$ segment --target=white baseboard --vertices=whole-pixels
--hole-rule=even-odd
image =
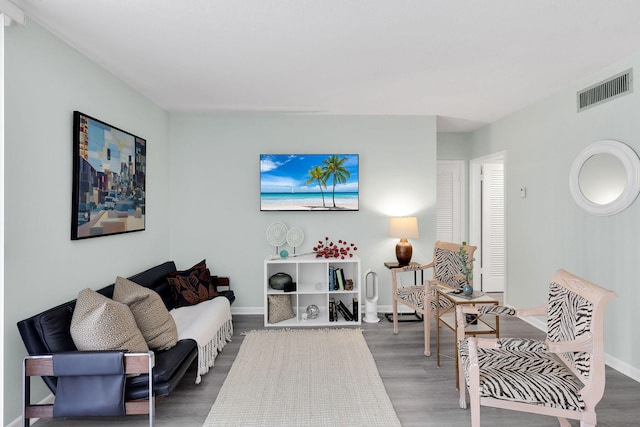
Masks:
[[[232,305],[231,310],[232,316],[233,314],[242,315],[257,315],[255,314],[263,315],[264,313],[264,308],[262,307],[233,307]]]
[[[640,383],[640,369],[639,369],[619,360],[616,358],[605,353],[605,361],[606,365]]]

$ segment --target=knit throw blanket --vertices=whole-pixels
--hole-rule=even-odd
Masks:
[[[178,339],[193,339],[197,343],[198,351],[198,370],[195,383],[200,384],[201,376],[207,373],[212,366],[217,355],[231,339],[233,332],[233,327],[229,300],[222,296],[210,300],[204,301],[192,306],[182,307],[169,311],[177,325]]]

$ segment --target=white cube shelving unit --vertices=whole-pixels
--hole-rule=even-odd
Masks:
[[[305,255],[296,257],[284,258],[272,256],[264,259],[264,327],[338,326],[355,325],[361,324],[361,272],[360,259],[355,255],[344,259],[334,258],[318,258],[314,255]],[[269,306],[268,295],[289,294],[291,297],[292,307],[295,314],[294,318],[275,323],[268,323]],[[355,321],[347,321],[338,313],[338,321],[330,321],[329,310],[329,301],[332,297],[336,302],[341,301],[353,313],[354,298],[358,307],[358,315]],[[329,273],[330,267],[343,269],[345,279],[353,280],[353,290],[329,290]],[[296,290],[291,292],[272,289],[269,285],[269,278],[276,273],[285,273],[290,275],[296,284]],[[302,315],[309,305],[316,305],[319,309],[319,314],[317,318],[304,320]]]

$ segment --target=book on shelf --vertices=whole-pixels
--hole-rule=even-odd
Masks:
[[[335,273],[336,271],[336,276],[338,284],[338,290],[344,290],[344,273],[342,269],[343,268],[336,268]]]
[[[334,267],[330,265],[328,269],[328,289],[329,291],[333,291],[335,286],[335,269]]]
[[[337,311],[344,319],[344,320],[348,321],[350,320],[348,315],[344,310],[342,306],[341,306],[339,302],[338,301],[335,305],[337,309]]]
[[[355,322],[356,321],[358,321],[359,317],[359,303],[358,298],[354,297],[352,300],[353,310],[353,314]]]
[[[344,318],[344,319],[348,321],[352,321],[355,320],[352,313],[343,302],[342,300],[338,300],[336,303],[338,309],[341,314]]]
[[[334,298],[330,298],[329,301],[329,321],[332,322],[336,320],[334,315],[335,311],[335,302]]]

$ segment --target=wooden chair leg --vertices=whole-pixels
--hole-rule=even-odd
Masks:
[[[477,338],[469,338],[468,344],[469,346],[469,357],[471,358],[468,375],[469,379],[469,396],[472,427],[481,427],[480,420],[480,395],[479,372],[479,367],[477,363]],[[465,375],[463,372],[460,376],[461,378]]]
[[[392,301],[393,322],[393,330],[394,334],[398,334],[398,307],[397,300],[394,298]]]
[[[466,385],[464,369],[461,363],[461,359],[458,353],[457,357],[458,369],[459,374],[458,378],[459,398],[459,402],[460,408],[465,409],[467,408],[466,397]]]
[[[425,356],[430,356],[431,353],[430,348],[430,321],[431,317],[430,312],[425,310],[425,313],[423,313],[424,332],[425,346],[425,350],[424,352]]]
[[[597,424],[597,417],[595,412],[593,412],[589,411],[582,414],[582,418],[580,421],[580,427],[595,427]],[[566,419],[563,421],[567,422],[567,425],[570,426],[570,424]]]

